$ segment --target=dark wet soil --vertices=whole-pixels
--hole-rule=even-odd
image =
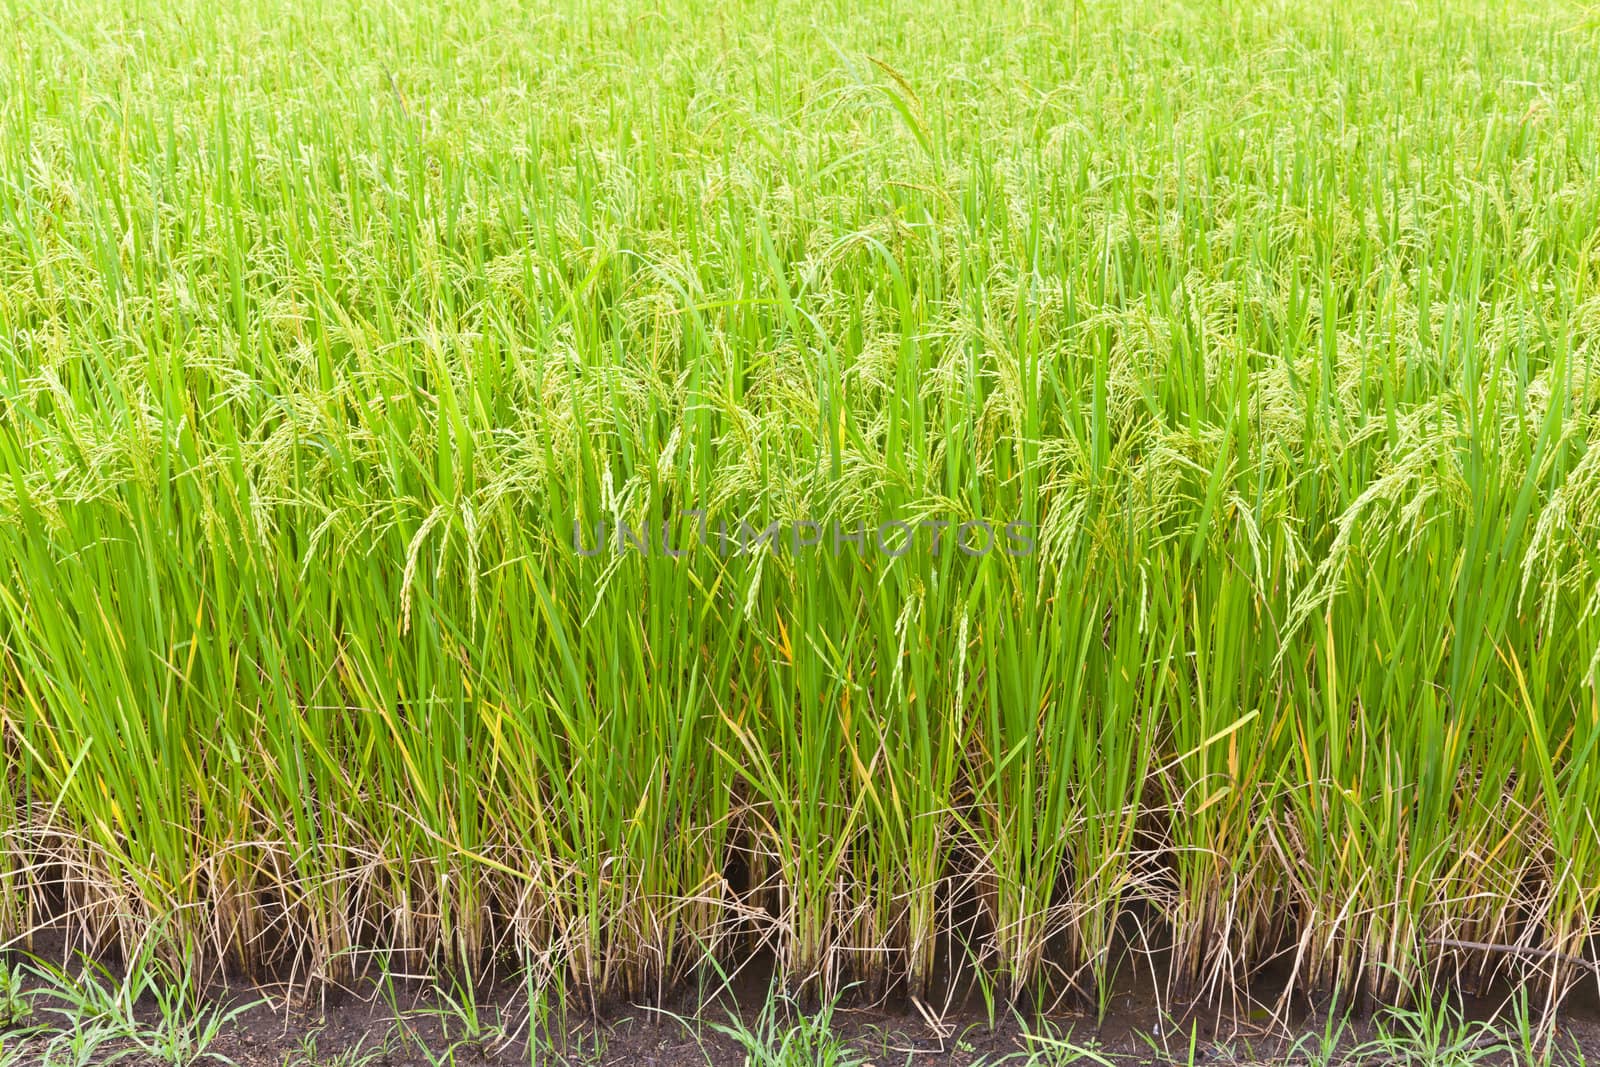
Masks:
[[[386,1001],[345,996],[321,1007],[263,1003],[238,1018],[212,1048],[242,1067],[417,1067],[436,1064],[626,1065],[633,1067],[737,1067],[748,1062],[743,1046],[718,1027],[736,1015],[745,1029],[759,1031],[764,994],[726,997],[698,1008],[690,994],[661,1009],[621,1003],[552,1028],[530,1049],[523,1013],[509,997],[479,1006],[485,1032],[471,1035],[458,1016],[421,990]],[[1046,1015],[1030,1037],[1013,1017],[965,1009],[923,1018],[919,1013],[843,1007],[832,1015],[830,1031],[849,1045],[861,1064],[927,1066],[1024,1063],[1054,1040],[1072,1045],[1079,1053],[1048,1061],[1138,1067],[1307,1063],[1326,1019],[1304,1018],[1288,1030],[1267,1019],[1199,1013],[1180,1020],[1147,999],[1128,994],[1097,1024],[1092,1013],[1059,1012]],[[1600,1061],[1600,1017],[1587,1011],[1561,1020],[1558,1042],[1568,1062]],[[1374,1033],[1371,1019],[1352,1025],[1339,1044],[1351,1050]],[[1349,1062],[1366,1064],[1394,1062],[1368,1054]],[[1509,1062],[1511,1057],[1496,1054],[1483,1062]],[[1455,1062],[1465,1062],[1476,1049],[1466,1048]],[[1484,1005],[1473,1005],[1470,1014],[1487,1014]]]
[[[431,1067],[435,1065],[626,1065],[630,1067],[717,1067],[757,1063],[729,1030],[760,1033],[764,1025],[780,1032],[815,1016],[781,999],[775,1009],[766,975],[755,975],[712,991],[682,988],[655,1006],[619,1000],[604,1004],[569,1005],[530,1026],[526,999],[515,986],[443,993],[437,983],[413,980],[359,981],[344,989],[230,985],[212,990],[208,1003],[249,1004],[223,1027],[202,1062],[231,1062],[240,1067]],[[1047,1064],[1078,1062],[1106,1067],[1329,1063],[1389,1065],[1399,1061],[1374,1050],[1348,1055],[1377,1034],[1377,1018],[1368,1016],[1347,1024],[1336,1044],[1345,1054],[1317,1056],[1330,1029],[1327,1012],[1315,1005],[1280,1001],[1271,981],[1258,981],[1251,990],[1260,1000],[1241,999],[1224,1008],[1178,1010],[1159,993],[1146,963],[1130,968],[1099,1019],[1093,1006],[1042,1005],[1022,1010],[987,1004],[976,994],[918,1008],[907,996],[893,997],[894,1008],[854,1004],[847,995],[828,1021],[827,1031],[846,1044],[854,1059],[836,1061],[884,1067],[1026,1063],[1029,1053],[1055,1049]],[[1566,1000],[1557,1024],[1559,1061],[1600,1063],[1600,981],[1589,981]],[[15,1033],[0,1039],[0,1065],[44,1064],[44,1038]],[[1502,1011],[1504,990],[1499,998],[1459,999],[1452,1008],[1468,1021],[1490,1021],[1514,1035],[1514,1018]],[[163,1062],[120,1045],[107,1044],[92,1059],[140,1067]],[[1509,1062],[1512,1057],[1487,1052],[1479,1041],[1443,1062]],[[158,1018],[155,1004],[141,1004],[140,1017]],[[785,1062],[821,1061],[815,1051]]]

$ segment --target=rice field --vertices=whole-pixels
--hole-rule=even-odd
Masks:
[[[1421,983],[1531,982],[1551,1004],[1592,973],[1600,893],[1600,13],[1567,2],[979,2],[492,3],[486,0],[9,0],[0,25],[0,939],[17,946],[48,926],[95,953],[134,955],[153,941],[234,973],[333,983],[372,964],[470,974],[513,965],[547,988],[637,998],[763,957],[792,991],[924,997],[959,970],[1008,998],[1069,995],[1103,1006],[1115,974],[1143,967],[1181,997],[1225,998],[1271,964],[1297,989],[1402,1001]]]

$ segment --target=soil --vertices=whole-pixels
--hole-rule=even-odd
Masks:
[[[479,1038],[467,1033],[461,1018],[429,983],[395,981],[383,989],[373,983],[323,991],[308,1002],[281,987],[217,990],[236,1003],[256,1002],[231,1020],[210,1049],[241,1067],[431,1067],[435,1065],[627,1065],[631,1067],[717,1067],[746,1064],[744,1048],[718,1026],[736,1017],[749,1029],[759,1029],[761,1008],[769,1002],[764,981],[748,980],[712,999],[686,989],[657,1007],[623,1002],[568,1010],[566,1026],[549,1026],[535,1049],[529,1050],[522,1000],[509,988],[479,991],[477,1016],[488,1024]],[[1276,1024],[1266,1004],[1242,1005],[1235,1011],[1176,1013],[1164,1007],[1148,980],[1129,980],[1114,995],[1098,1025],[1092,1011],[1053,1010],[1039,1013],[1049,1032],[1105,1059],[1084,1055],[1084,1064],[1150,1067],[1192,1063],[1226,1065],[1305,1062],[1294,1040],[1321,1034],[1327,1016],[1300,1004],[1287,1026]],[[865,1064],[924,1066],[1021,1063],[1032,1048],[1013,1014],[999,1007],[992,1023],[981,1002],[917,1012],[845,1004],[833,1013],[831,1028]],[[1589,983],[1563,1007],[1557,1041],[1572,1061],[1600,1060],[1600,997]],[[1468,1000],[1457,1005],[1467,1019],[1493,1019],[1496,1005],[1486,1000]],[[1347,1049],[1373,1035],[1370,1019],[1353,1024],[1343,1043]],[[3,1047],[22,1056],[15,1063],[43,1063],[13,1037]],[[130,1053],[116,1062],[144,1067],[158,1061]],[[97,1061],[116,1049],[106,1045]],[[154,1005],[141,1007],[155,1017]]]

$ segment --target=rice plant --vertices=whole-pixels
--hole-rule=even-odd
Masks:
[[[59,923],[84,951],[132,954],[150,942],[238,972],[334,982],[375,954],[408,971],[480,975],[498,958],[540,962],[541,983],[637,998],[771,949],[788,993],[926,996],[948,960],[971,960],[1003,994],[1103,998],[1131,940],[1172,946],[1171,988],[1187,997],[1224,997],[1273,959],[1290,962],[1294,987],[1402,1001],[1424,982],[1531,981],[1549,1007],[1585,976],[1600,900],[1600,228],[1600,20],[1575,3],[1118,4],[573,3],[114,0],[10,0],[0,80],[0,938]]]

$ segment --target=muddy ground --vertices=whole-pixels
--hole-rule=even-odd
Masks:
[[[238,1004],[256,1002],[228,1022],[208,1050],[242,1067],[411,1067],[531,1064],[649,1067],[715,1067],[746,1064],[746,1050],[720,1027],[735,1019],[746,1031],[759,1031],[769,999],[764,980],[753,976],[714,993],[684,989],[654,1006],[623,1001],[569,1006],[530,1049],[525,1001],[511,988],[480,990],[475,1011],[463,1011],[440,995],[434,983],[401,980],[320,991],[311,996],[283,985],[213,991]],[[1327,1012],[1307,1003],[1282,1004],[1268,982],[1255,984],[1259,1000],[1221,1009],[1177,1011],[1159,996],[1151,979],[1129,975],[1112,998],[1102,1021],[1091,1008],[1073,1010],[1056,1005],[1020,1013],[1044,1021],[1043,1032],[1083,1050],[1082,1062],[1119,1067],[1207,1064],[1305,1063],[1327,1025]],[[878,1067],[1022,1063],[1042,1045],[1024,1033],[1015,1014],[997,1005],[993,1020],[981,999],[970,995],[963,1002],[917,1008],[901,996],[899,1010],[842,1003],[831,1018],[831,1031],[848,1042],[861,1061]],[[1600,997],[1591,981],[1568,998],[1559,1018],[1558,1044],[1568,1062],[1600,1062]],[[44,1062],[42,1038],[7,1037],[4,1047],[18,1065]],[[1509,1021],[1493,997],[1457,1002],[1464,1019]],[[1376,1035],[1371,1016],[1354,1021],[1343,1034],[1340,1046],[1350,1050]],[[116,1063],[141,1066],[159,1062],[119,1044],[100,1049],[95,1063],[123,1051]],[[1397,1058],[1370,1050],[1350,1063],[1394,1063]],[[1463,1047],[1454,1061],[1462,1063],[1485,1050]],[[158,1010],[146,1003],[139,1010],[154,1020]],[[1497,1054],[1485,1062],[1509,1060]]]

